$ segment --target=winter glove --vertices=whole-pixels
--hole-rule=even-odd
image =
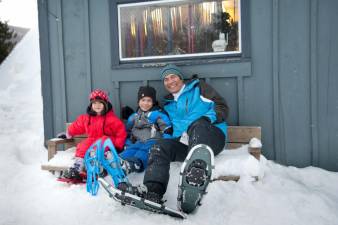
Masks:
[[[62,132],[58,134],[57,133],[57,138],[66,139],[68,139],[72,137],[66,132]]]
[[[171,126],[167,128],[163,131],[164,134],[171,135],[173,134],[173,129]]]
[[[181,136],[179,141],[185,145],[188,145],[189,143],[189,137],[187,133],[185,132],[183,132]]]

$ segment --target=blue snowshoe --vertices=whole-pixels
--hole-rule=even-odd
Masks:
[[[123,169],[122,168],[122,163],[118,154],[112,142],[108,137],[107,139],[105,139],[102,145],[102,147],[98,153],[98,158],[101,163],[103,167],[112,178],[114,183],[114,186],[117,187],[119,183],[124,182],[128,183],[128,179]],[[109,150],[105,152],[105,148],[109,148]]]
[[[85,164],[87,171],[87,191],[93,195],[97,194],[99,186],[98,179],[101,175],[105,173],[104,171],[109,174],[112,178],[115,187],[117,187],[119,183],[124,182],[129,182],[122,168],[120,159],[112,142],[109,138],[105,139],[100,139],[93,144],[87,151],[85,157]],[[109,149],[106,152],[105,149]]]
[[[98,158],[98,151],[100,151],[101,147],[101,140],[97,140],[94,144],[93,143],[87,151],[84,158],[85,165],[87,172],[87,177],[86,186],[87,192],[91,193],[92,195],[96,195],[98,191],[99,185],[97,180],[99,176],[100,172],[100,164]]]

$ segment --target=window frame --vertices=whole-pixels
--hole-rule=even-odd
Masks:
[[[240,9],[241,17],[239,25],[239,38],[240,42],[239,47],[241,51],[235,52],[204,53],[164,56],[142,57],[138,57],[134,59],[122,60],[120,58],[120,47],[119,43],[120,39],[119,26],[119,19],[118,4],[140,4],[154,1],[154,0],[147,1],[143,0],[110,0],[110,10],[111,45],[112,67],[113,69],[118,68],[147,67],[154,67],[163,65],[170,62],[178,65],[197,64],[211,63],[213,62],[246,61],[250,57],[249,40],[249,6],[250,0],[240,0]],[[155,1],[160,2],[162,0],[157,0]],[[163,0],[165,3],[167,0]]]

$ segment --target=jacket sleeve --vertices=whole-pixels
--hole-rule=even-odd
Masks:
[[[160,110],[155,110],[150,113],[148,119],[151,124],[155,124],[155,125],[160,132],[163,133],[169,128],[172,126],[171,122],[169,118],[165,113]]]
[[[136,113],[132,113],[134,114],[130,115],[127,121],[126,125],[126,129],[128,133],[130,133],[134,125],[136,115],[138,114]]]
[[[86,115],[81,115],[68,127],[67,132],[70,136],[81,135],[86,133],[86,129],[85,125],[87,121],[87,119]]]
[[[168,136],[170,132],[167,132],[172,126],[171,122],[169,118],[166,114],[162,112],[158,112],[158,114],[156,120],[156,124],[158,127],[160,132],[162,133],[163,137],[167,137]]]
[[[220,123],[221,122],[226,121],[229,112],[229,108],[224,98],[212,87],[205,82],[201,80],[200,81],[200,87],[201,95],[206,98],[212,100],[214,103],[214,109],[216,113],[216,123]]]
[[[121,151],[123,149],[127,135],[126,129],[124,124],[119,118],[115,117],[113,121],[113,128],[112,126],[113,131],[113,135],[111,136],[110,137],[116,149]]]

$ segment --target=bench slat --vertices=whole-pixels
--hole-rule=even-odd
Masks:
[[[255,137],[261,140],[261,127],[247,126],[229,126],[228,129],[228,142],[231,143],[243,143],[247,144],[251,139],[251,138]]]

